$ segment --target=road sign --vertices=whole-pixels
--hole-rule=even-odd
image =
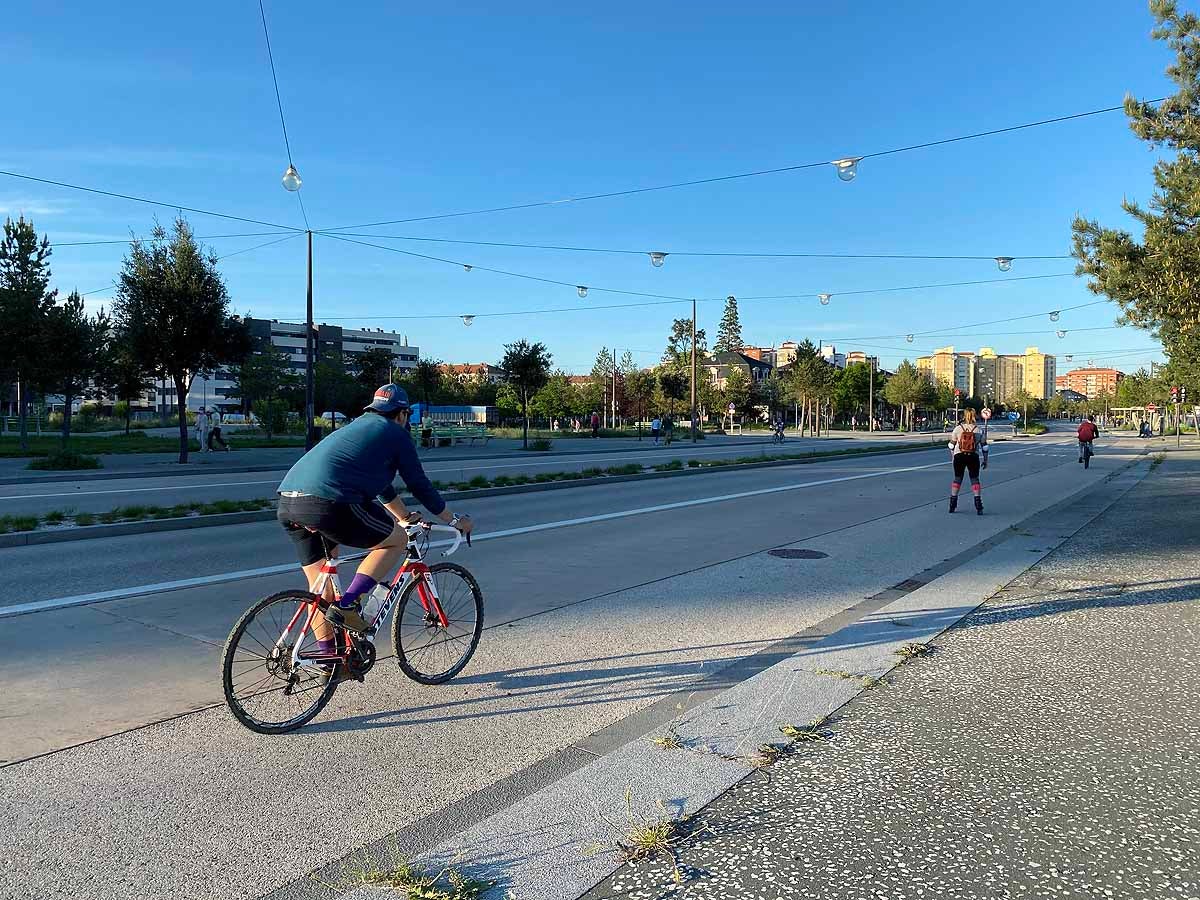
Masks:
[[[1020,417],[1020,413],[1016,411],[1011,411],[1007,413],[1007,418],[1011,421],[1017,421]]]
[[[992,412],[990,408],[986,407],[982,409],[980,414],[982,419],[986,421],[992,417]]]
[[[1147,412],[1152,413],[1157,412],[1157,406],[1154,404],[1147,404],[1145,408]]]

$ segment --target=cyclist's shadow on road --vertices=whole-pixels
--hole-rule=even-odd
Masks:
[[[768,639],[691,647],[674,647],[623,655],[577,659],[487,673],[466,674],[441,688],[429,688],[430,703],[401,709],[383,710],[342,719],[313,723],[299,733],[308,733],[435,724],[575,708],[581,710],[608,704],[660,700],[684,690],[696,689],[699,680],[706,689],[728,686],[740,679],[722,677],[731,668],[776,642]],[[666,657],[707,650],[725,650],[706,658],[681,660]],[[452,690],[465,687],[472,693],[469,697],[453,696]],[[350,685],[361,690],[366,685]]]

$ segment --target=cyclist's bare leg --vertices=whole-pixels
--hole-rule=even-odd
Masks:
[[[391,572],[396,567],[408,546],[409,537],[404,524],[397,523],[390,536],[370,550],[357,568],[357,573],[367,576],[377,582],[385,580]]]

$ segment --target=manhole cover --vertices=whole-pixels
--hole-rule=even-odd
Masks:
[[[820,551],[805,549],[780,548],[769,550],[767,554],[777,557],[787,559],[816,559],[827,558],[828,554]]]

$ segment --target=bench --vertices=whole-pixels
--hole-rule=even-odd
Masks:
[[[441,446],[448,446],[466,441],[473,445],[477,441],[482,441],[485,446],[492,436],[487,433],[486,425],[481,424],[477,425],[453,426],[432,426],[431,431],[432,444],[434,447]]]

